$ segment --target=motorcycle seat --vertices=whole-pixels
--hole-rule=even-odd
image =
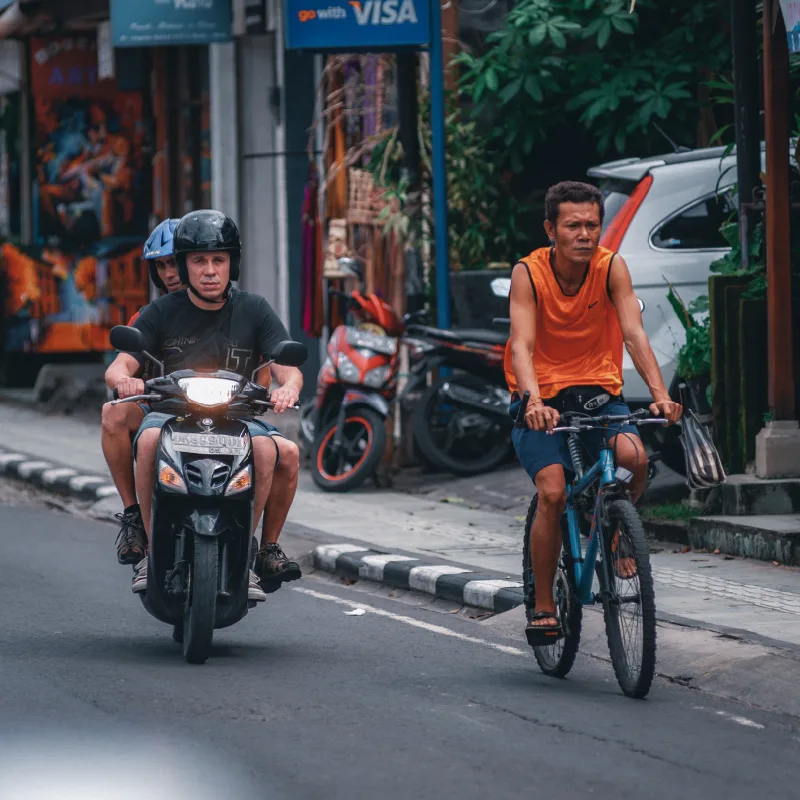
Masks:
[[[503,332],[481,329],[463,329],[449,330],[420,325],[412,325],[407,328],[408,335],[441,340],[458,344],[475,343],[489,345],[505,345],[509,336]]]

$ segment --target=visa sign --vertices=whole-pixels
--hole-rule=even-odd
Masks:
[[[343,0],[339,3],[323,2],[312,0],[285,0],[286,14],[285,36],[287,49],[318,51],[360,51],[383,52],[409,47],[427,47],[430,41],[430,0]]]
[[[368,0],[363,4],[358,0],[350,0],[349,5],[353,8],[357,24],[362,25],[399,25],[405,23],[417,24],[418,20],[414,0],[402,0],[398,7],[398,0]]]

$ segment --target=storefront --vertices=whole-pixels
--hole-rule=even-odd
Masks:
[[[62,4],[59,17],[37,14],[4,31],[18,38],[1,42],[13,52],[27,88],[3,95],[0,104],[0,268],[2,272],[2,383],[30,386],[43,363],[88,361],[101,364],[107,355],[109,328],[126,320],[152,296],[147,271],[140,258],[142,241],[159,220],[211,204],[211,179],[208,45],[199,44],[113,46],[108,23],[109,3],[74,3],[75,16],[65,18]],[[0,12],[0,32],[7,21],[6,12]],[[57,20],[60,33],[49,33]]]

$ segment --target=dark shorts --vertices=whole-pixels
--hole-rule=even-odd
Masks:
[[[569,477],[573,472],[572,463],[567,444],[567,433],[557,433],[549,436],[546,432],[514,427],[511,434],[512,442],[522,466],[533,481],[539,471],[554,464],[561,464]],[[581,441],[584,446],[584,457],[588,451],[589,458],[593,461],[598,458],[604,435],[603,430],[592,430],[581,434]],[[591,413],[591,416],[616,415],[630,414],[630,408],[621,400],[613,400]],[[623,433],[639,437],[638,427],[631,424],[609,426],[606,433],[616,434]],[[510,405],[509,412],[515,420],[521,402],[518,400]]]
[[[138,440],[143,431],[150,429],[160,429],[175,415],[159,412],[151,412],[146,415],[139,428],[133,441],[133,451],[134,459],[136,456]],[[285,437],[276,427],[259,420],[246,420],[245,423],[252,439],[259,436],[274,437]]]

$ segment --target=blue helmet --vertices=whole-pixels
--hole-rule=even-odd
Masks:
[[[151,233],[144,246],[142,258],[149,262],[149,271],[152,282],[160,289],[165,291],[166,288],[158,274],[155,259],[173,256],[173,234],[180,220],[173,218],[164,220]]]

